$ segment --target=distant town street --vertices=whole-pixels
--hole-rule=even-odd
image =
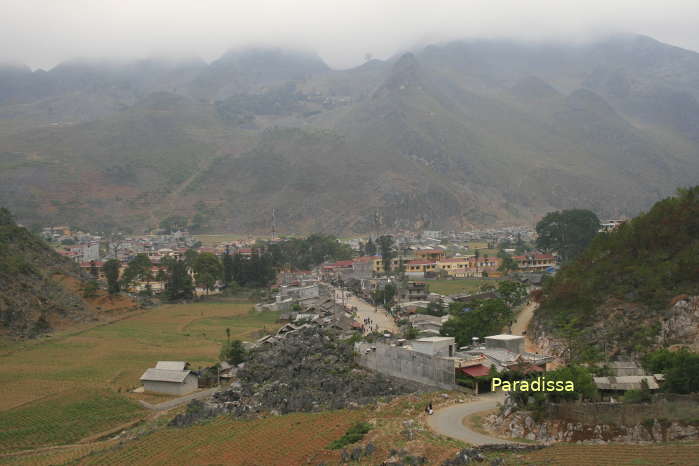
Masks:
[[[357,315],[357,319],[360,323],[364,323],[364,319],[371,319],[371,326],[378,326],[378,331],[388,331],[394,334],[398,332],[398,328],[393,318],[381,307],[376,308],[369,303],[347,291],[343,291],[334,289],[336,303],[343,303],[342,294],[344,292],[344,303],[350,307],[356,308]]]

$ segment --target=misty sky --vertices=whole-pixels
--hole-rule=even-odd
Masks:
[[[290,0],[0,0],[0,62],[24,63],[34,67],[48,68],[63,60],[80,57],[95,58],[143,58],[160,54],[198,56],[208,61],[217,58],[227,49],[248,45],[290,46],[315,51],[333,68],[351,67],[362,62],[366,53],[384,59],[399,51],[421,44],[460,38],[503,37],[516,39],[582,41],[614,33],[633,32],[649,35],[659,40],[693,50],[699,50],[699,0],[577,0],[351,0],[347,1]]]

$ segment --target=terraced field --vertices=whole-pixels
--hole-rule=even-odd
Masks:
[[[73,443],[88,436],[131,421],[143,414],[143,410],[135,402],[113,392],[105,390],[89,390],[85,393],[75,392],[56,395],[28,405],[3,412],[0,416],[0,451],[7,452],[30,449],[47,445],[56,445]]]
[[[333,440],[339,438],[351,424],[367,414],[363,411],[343,411],[312,413],[299,413],[248,421],[218,418],[211,422],[184,429],[167,428],[130,443],[93,454],[83,459],[79,464],[94,465],[172,465],[187,464],[284,465],[303,464],[310,460]]]
[[[69,443],[121,424],[127,420],[146,414],[124,394],[128,389],[138,386],[140,374],[158,360],[187,360],[195,367],[216,363],[221,344],[226,338],[225,328],[230,328],[232,338],[253,339],[264,327],[274,330],[277,313],[255,313],[249,301],[222,300],[184,305],[167,305],[152,309],[124,320],[86,330],[65,333],[42,340],[25,343],[4,343],[0,348],[0,427],[0,454],[23,449]]]
[[[600,445],[590,445],[560,444],[515,458],[520,464],[535,465],[561,465],[604,466],[639,465],[699,465],[699,443],[683,443],[667,444],[651,445],[614,444]]]

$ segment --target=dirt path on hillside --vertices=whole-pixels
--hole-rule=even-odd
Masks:
[[[529,352],[538,352],[538,348],[526,333],[526,331],[533,316],[534,312],[538,307],[538,303],[531,301],[522,308],[518,314],[514,323],[513,322],[511,334],[516,335],[525,335],[525,350]]]

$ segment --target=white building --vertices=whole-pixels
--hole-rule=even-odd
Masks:
[[[154,368],[148,368],[140,378],[144,387],[144,391],[148,392],[175,395],[185,395],[194,391],[198,388],[198,377],[186,368],[190,365],[186,362],[180,361],[159,361]]]
[[[439,337],[435,336],[431,337],[420,338],[411,342],[411,346],[414,351],[433,356],[452,357],[454,356],[455,340],[453,337]]]

